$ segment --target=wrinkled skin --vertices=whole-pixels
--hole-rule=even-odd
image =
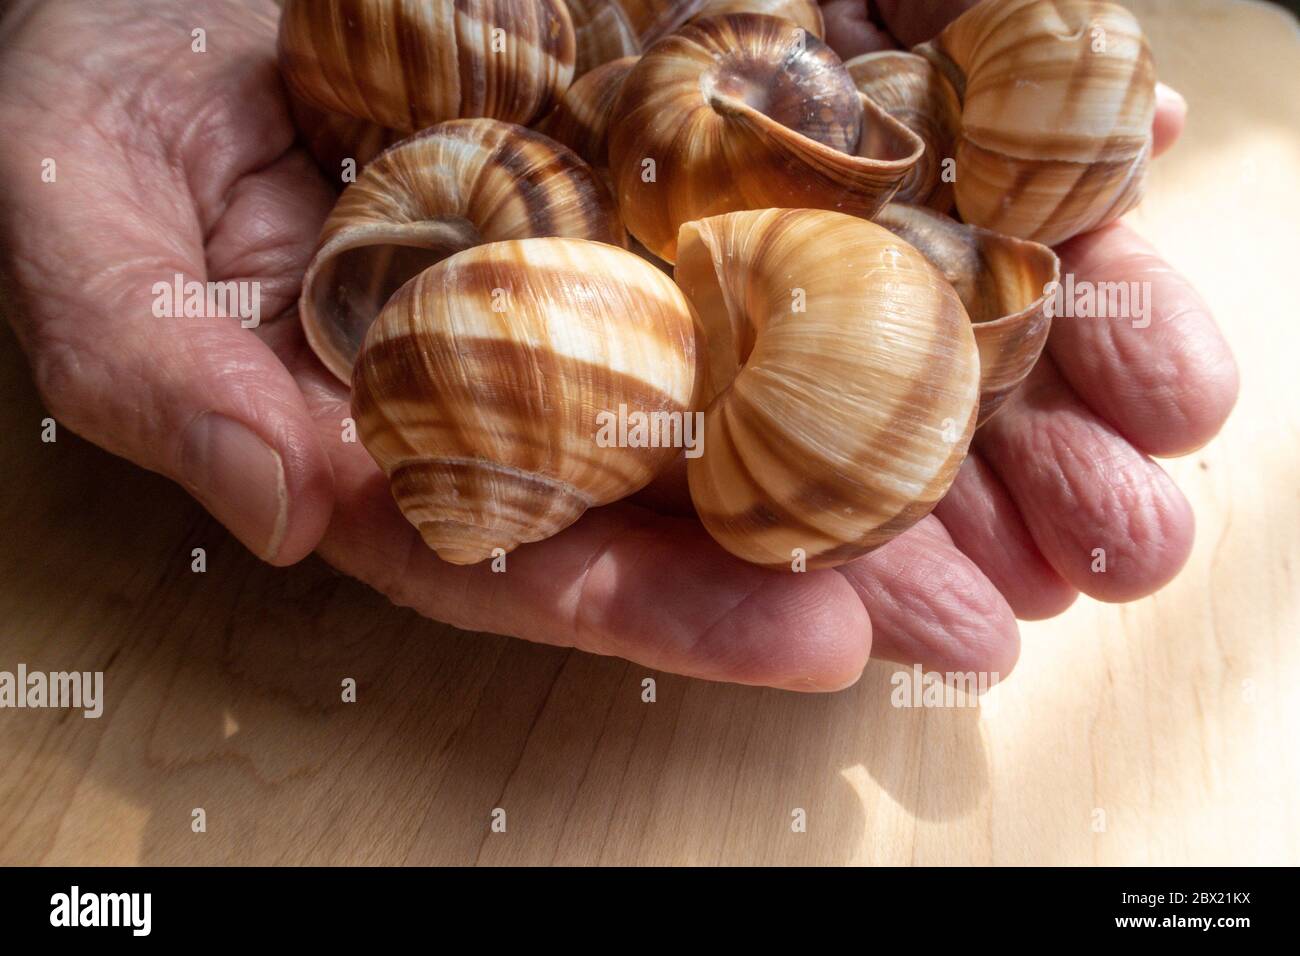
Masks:
[[[1189,504],[1150,456],[1187,453],[1216,435],[1238,390],[1235,365],[1201,298],[1123,224],[1077,238],[1058,250],[1078,279],[1151,281],[1152,326],[1097,320],[1057,321],[1045,358],[1020,394],[980,433],[952,491],[933,515],[879,551],[839,569],[796,574],[762,571],[729,556],[689,516],[678,470],[636,500],[591,512],[559,536],[510,555],[507,574],[440,563],[396,510],[383,478],[360,445],[339,441],[348,396],[305,348],[294,307],[301,276],[334,194],[297,142],[275,65],[276,6],[268,0],[14,0],[0,25],[0,239],[10,316],[46,404],[61,423],[116,454],[180,481],[250,548],[272,564],[290,564],[312,552],[422,614],[460,626],[629,658],[654,668],[708,678],[807,690],[830,690],[854,683],[870,654],[941,670],[1011,671],[1018,653],[1017,620],[1053,617],[1083,592],[1111,602],[1149,595],[1176,575],[1193,543]],[[869,20],[862,0],[835,0],[826,6],[830,39],[845,56],[886,45],[922,40],[964,4],[879,2]],[[180,272],[193,280],[260,280],[262,325],[248,330],[233,319],[155,319],[152,284]],[[1157,150],[1167,148],[1181,129],[1185,106],[1164,90],[1156,126]],[[1107,549],[1107,574],[1089,572],[1096,547]],[[193,28],[206,29],[208,53],[191,53]],[[46,157],[57,161],[56,183],[40,179]]]

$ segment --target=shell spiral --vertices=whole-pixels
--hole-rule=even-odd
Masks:
[[[867,218],[884,205],[925,149],[918,136],[859,94],[839,59],[825,44],[790,21],[758,14],[733,14],[696,21],[658,42],[637,62],[624,81],[609,142],[610,169],[619,206],[629,231],[658,257],[673,262],[679,226],[686,222],[730,211],[775,207],[838,209]]]
[[[315,106],[403,132],[412,132],[445,120],[466,117],[487,117],[526,124],[549,109],[573,79],[575,48],[573,25],[561,0],[285,0],[278,41],[282,71],[292,91]]]
[[[341,196],[324,226],[304,280],[299,312],[310,344],[325,366],[346,382],[366,331],[390,295],[407,280],[442,258],[479,243],[533,237],[564,236],[624,245],[626,237],[611,197],[592,169],[567,148],[538,133],[514,125],[486,119],[452,121],[434,126],[393,146],[369,163]]]
[[[394,295],[370,330],[354,373],[352,407],[361,441],[390,479],[394,499],[428,545],[449,563],[468,564],[554,534],[575,521],[587,508],[612,502],[641,488],[679,451],[672,447],[623,447],[602,441],[603,415],[685,414],[695,402],[698,385],[695,321],[681,292],[668,277],[627,250],[578,239],[549,238],[492,243],[462,251],[416,276]]]
[[[976,419],[980,384],[979,359],[970,321],[955,291],[915,249],[875,223],[833,212],[813,210],[766,210],[730,213],[683,226],[675,277],[700,317],[707,344],[703,455],[688,461],[689,488],[701,522],[730,553],[763,566],[788,568],[801,550],[809,568],[840,565],[888,541],[928,513],[947,490],[965,456]]]
[[[960,127],[961,105],[953,88],[924,57],[903,51],[889,50],[864,54],[845,62],[845,66],[859,91],[918,135],[926,145],[920,161],[909,172],[893,197],[894,201],[924,204],[947,213],[953,205],[953,185],[944,177],[943,163],[953,157],[955,141]]]

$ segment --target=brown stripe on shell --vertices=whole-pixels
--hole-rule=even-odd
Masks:
[[[774,16],[790,21],[819,39],[825,39],[825,23],[818,0],[704,0],[703,4],[692,19],[699,20],[709,17],[735,13],[754,13]]]
[[[375,443],[385,444],[384,428],[398,428],[391,416],[392,411],[422,409],[422,418],[401,420],[401,429],[418,431],[425,440],[437,441],[446,457],[477,457],[482,446],[476,431],[448,412],[469,406],[491,415],[496,441],[512,449],[511,466],[530,471],[542,471],[560,448],[573,462],[596,471],[606,471],[618,482],[644,478],[645,463],[630,455],[612,454],[596,444],[598,412],[617,412],[617,405],[624,404],[630,413],[685,413],[689,407],[640,377],[558,354],[553,350],[501,340],[421,332],[372,343],[364,353],[371,384],[355,393],[353,407],[357,422],[365,421]],[[617,396],[618,401],[581,408],[578,421],[558,415],[548,404],[548,388],[561,381],[578,381],[593,395]],[[499,385],[502,370],[512,370],[510,389]],[[455,375],[437,375],[439,369],[450,369]],[[648,449],[647,454],[658,457],[658,449]],[[546,430],[544,437],[534,433],[539,427]]]
[[[661,323],[662,317],[674,307],[675,302],[621,276],[615,281],[602,281],[603,277],[550,265],[486,259],[470,260],[463,258],[456,261],[454,279],[458,295],[483,301],[490,310],[493,292],[504,289],[511,303],[509,310],[500,314],[504,323],[513,312],[527,307],[518,300],[531,291],[565,287],[582,290],[583,300],[568,306],[574,315],[582,317],[596,310],[608,311],[616,307],[623,313],[620,319],[624,326],[646,336],[659,347],[673,346],[678,340],[680,327],[665,328]]]

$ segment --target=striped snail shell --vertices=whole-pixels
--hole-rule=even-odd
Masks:
[[[625,245],[625,235],[611,198],[593,171],[566,147],[525,128],[488,119],[450,121],[430,128],[389,148],[364,168],[356,181],[345,189],[326,222],[304,279],[299,311],[309,343],[328,369],[346,383],[367,329],[390,295],[403,283],[437,261],[470,246],[499,240],[545,236],[567,236]]]
[[[407,133],[453,118],[486,117],[525,124],[548,111],[573,79],[575,44],[573,25],[561,0],[285,0],[278,40],[281,70],[292,92],[320,108]]]
[[[369,331],[353,379],[352,410],[363,445],[388,476],[398,507],[444,561],[467,565],[558,533],[589,508],[615,501],[643,487],[680,450],[670,447],[624,447],[600,443],[600,412],[683,415],[693,407],[697,391],[696,331],[688,303],[669,277],[631,253],[613,246],[578,239],[548,238],[498,242],[467,249],[422,272],[396,292]]]
[[[961,119],[961,104],[953,88],[925,57],[903,51],[887,50],[860,55],[845,62],[845,66],[859,91],[918,135],[925,144],[925,151],[916,165],[907,173],[894,197],[895,201],[928,205],[942,212],[951,210],[953,202],[953,183],[944,177],[943,162],[953,157]]]
[[[296,126],[301,133],[309,152],[315,159],[327,179],[338,183],[345,160],[352,160],[359,169],[389,146],[405,137],[403,133],[383,127],[368,121],[318,108],[290,91],[289,96],[290,109]]]
[[[582,71],[561,98],[555,109],[534,127],[570,147],[596,169],[608,168],[608,138],[615,107],[625,79],[639,59],[638,55],[628,55],[601,64],[587,71]],[[693,19],[737,12],[763,13],[784,18],[818,38],[825,34],[820,7],[812,0],[706,0]]]
[[[892,539],[930,511],[947,489],[965,456],[976,419],[980,384],[979,356],[968,315],[954,289],[920,253],[878,224],[827,210],[768,210],[731,213],[683,225],[674,276],[699,316],[707,342],[703,455],[688,461],[689,490],[702,523],[723,548],[752,563],[787,568],[801,555],[811,569],[842,564]]]
[[[978,426],[988,420],[1031,372],[1046,344],[1051,322],[1050,306],[1060,276],[1059,259],[1051,249],[1035,242],[1013,238],[978,227],[961,224],[929,208],[894,202],[885,207],[874,220],[912,245],[934,265],[953,286],[969,313],[980,358],[981,386]]]
[[[1156,76],[1149,48],[1135,16],[1121,6],[1096,0],[984,0],[953,21],[933,40],[916,48],[951,86],[963,105],[956,147],[955,203],[964,221],[1007,234],[1052,245],[1116,219],[1141,200],[1150,155]]]
[[[673,262],[679,228],[683,223],[729,211],[774,207],[836,209],[868,218],[884,205],[925,149],[917,135],[858,93],[838,57],[824,43],[787,20],[756,14],[732,14],[694,22],[655,44],[629,72],[614,110],[619,119],[610,135],[609,158],[616,196],[627,229],[655,255]]]
[[[638,55],[655,41],[680,27],[699,11],[706,0],[565,0],[574,29],[577,47],[575,73],[578,77],[604,63],[627,56]]]
[[[699,19],[733,13],[753,13],[774,16],[790,21],[820,39],[825,37],[824,21],[820,6],[815,0],[706,0],[693,19]]]
[[[571,85],[553,111],[536,125],[536,129],[570,148],[596,169],[608,169],[608,137],[615,106],[624,81],[638,60],[637,56],[628,56],[605,63],[582,75]]]

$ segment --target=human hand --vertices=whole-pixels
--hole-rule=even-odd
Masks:
[[[189,484],[246,543],[280,563],[301,557],[330,520],[318,549],[327,560],[422,613],[458,625],[630,658],[655,668],[710,678],[811,690],[836,688],[854,682],[873,647],[876,654],[942,671],[1009,671],[1019,649],[1014,617],[1046,617],[1063,610],[1081,589],[1104,599],[1128,600],[1155,590],[1180,568],[1191,542],[1191,516],[1184,499],[1146,455],[1185,452],[1213,437],[1236,397],[1235,366],[1196,294],[1121,225],[1073,241],[1062,250],[1064,270],[1093,279],[1149,279],[1155,311],[1146,330],[1096,320],[1057,322],[1047,356],[1026,386],[980,434],[954,487],[934,515],[885,547],[841,569],[794,574],[765,571],[730,557],[691,518],[678,473],[634,501],[592,511],[561,535],[510,554],[507,573],[442,564],[395,509],[385,480],[360,446],[339,440],[348,396],[305,347],[290,303],[333,194],[295,145],[274,62],[274,6],[234,0],[165,4],[124,32],[126,0],[53,0],[3,23],[0,114],[14,134],[0,156],[9,183],[38,182],[41,156],[60,156],[87,171],[80,180],[16,190],[0,210],[21,315],[15,321],[46,401],[59,418],[110,449]],[[258,504],[270,483],[224,479],[206,488],[187,478],[185,427],[211,410],[248,424],[280,457],[280,511]],[[254,333],[232,320],[158,320],[148,309],[152,283],[177,271],[201,279],[260,278],[267,317]],[[1158,147],[1168,146],[1182,121],[1176,100],[1165,99],[1157,125]],[[201,65],[188,61],[191,28],[206,27],[212,51]],[[1088,570],[1095,547],[1108,549],[1108,574]]]
[[[10,320],[31,363],[39,391],[57,421],[103,447],[182,483],[252,551],[280,565],[310,554],[325,530],[333,504],[331,467],[299,387],[267,342],[297,298],[304,259],[314,245],[319,209],[332,199],[309,159],[296,150],[278,72],[267,51],[279,17],[274,3],[230,0],[14,0],[0,19],[0,172],[8,186],[0,196],[0,266]],[[235,318],[155,317],[155,283],[171,284],[178,273],[188,280],[257,284],[262,323],[253,330]],[[208,52],[194,52],[194,29],[204,29]]]

